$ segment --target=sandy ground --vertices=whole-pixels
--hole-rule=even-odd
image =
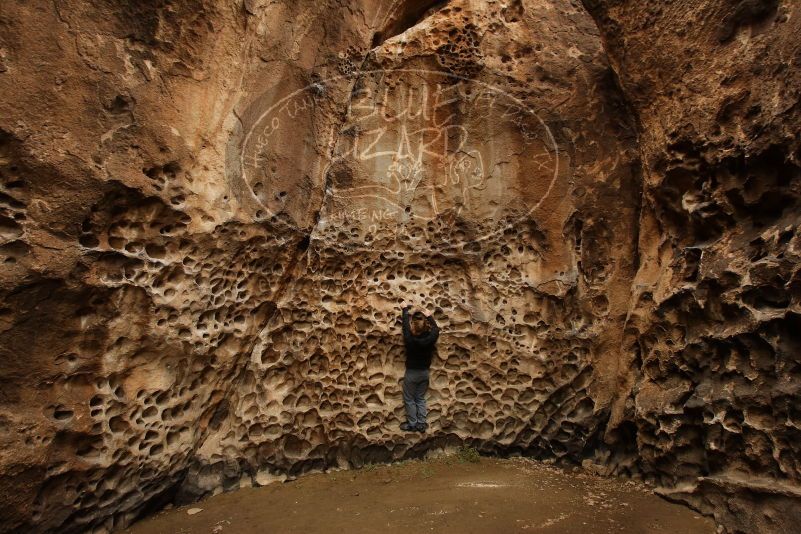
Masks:
[[[428,532],[460,534],[473,533],[548,533],[571,534],[611,533],[674,534],[714,534],[714,523],[687,508],[667,502],[632,482],[596,477],[581,471],[567,471],[524,459],[503,460],[482,458],[479,463],[461,461],[456,456],[427,461],[410,461],[392,465],[370,466],[361,470],[309,475],[292,482],[242,490],[216,496],[192,505],[162,512],[138,523],[126,531],[133,534],[199,533],[228,534],[404,533]]]

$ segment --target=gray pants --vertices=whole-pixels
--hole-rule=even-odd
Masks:
[[[425,396],[429,383],[429,369],[407,369],[404,376],[403,385],[403,396],[407,417],[407,421],[410,426],[414,426],[418,424],[426,424],[427,410]]]

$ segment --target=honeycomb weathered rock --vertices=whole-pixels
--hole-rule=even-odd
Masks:
[[[482,450],[604,465],[607,472],[645,477],[739,531],[779,532],[798,517],[799,410],[797,181],[799,165],[798,7],[788,1],[667,3],[576,0],[273,2],[264,0],[7,1],[0,12],[0,438],[0,531],[115,529],[171,499],[186,499],[318,469],[419,455],[429,448],[468,442]],[[403,353],[398,319],[403,299],[433,309],[443,331],[432,371],[430,433],[414,439],[398,431]]]
[[[13,2],[4,10],[2,94],[2,114],[3,216],[2,441],[0,461],[6,528],[71,530],[122,525],[179,491],[184,498],[320,467],[402,457],[435,445],[472,441],[484,449],[578,458],[595,448],[608,417],[629,285],[639,176],[633,137],[592,21],[582,9],[568,2],[540,3],[407,2],[291,3],[190,1],[131,5],[109,1],[97,6],[79,2]],[[399,302],[407,298],[435,309],[444,331],[433,379],[431,436],[421,443],[398,432],[403,359],[398,326]]]
[[[800,255],[801,121],[801,46],[799,40],[801,5],[790,1],[625,2],[584,0],[601,29],[625,95],[639,117],[640,145],[645,172],[639,235],[640,267],[633,286],[623,365],[632,365],[627,394],[622,394],[609,429],[620,428],[624,440],[636,435],[641,468],[665,493],[713,514],[733,532],[792,532],[801,520],[801,410],[801,373],[798,274]]]
[[[630,282],[637,162],[631,149],[632,136],[599,107],[619,105],[589,19],[574,7],[554,12],[534,5],[514,24],[500,25],[504,5],[477,7],[454,1],[370,52],[345,92],[339,88],[340,79],[318,81],[326,92],[350,94],[349,113],[334,127],[334,158],[323,172],[327,192],[317,203],[275,207],[264,199],[262,211],[284,209],[294,221],[316,220],[306,252],[230,397],[225,417],[199,450],[184,490],[194,495],[241,484],[260,472],[277,475],[333,465],[351,465],[399,458],[436,445],[473,441],[485,451],[523,451],[549,458],[579,457],[599,439],[615,385],[613,345],[619,344]],[[433,372],[430,400],[432,435],[422,441],[405,439],[397,424],[403,419],[399,383],[403,371],[403,347],[398,338],[401,301],[411,300],[435,312],[443,331]],[[241,171],[255,192],[285,190],[288,204],[304,186],[287,182],[280,157],[287,152],[280,140],[258,153],[259,164]],[[469,34],[474,79],[442,68],[442,42],[459,43],[461,34]],[[322,165],[308,159],[291,161],[296,174],[311,174]],[[297,129],[299,112],[292,135],[327,137],[318,121],[309,121],[310,133]],[[609,198],[628,199],[599,214]],[[264,161],[275,162],[266,177],[259,173]],[[451,61],[464,66],[466,58],[450,55]]]

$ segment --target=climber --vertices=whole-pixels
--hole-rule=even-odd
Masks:
[[[406,355],[406,369],[403,382],[403,395],[407,418],[407,421],[400,425],[401,430],[408,432],[412,431],[425,432],[427,428],[426,418],[427,412],[425,396],[429,382],[429,369],[435,347],[439,334],[439,328],[432,316],[427,312],[416,311],[412,316],[410,322],[409,311],[411,306],[407,305],[402,308],[402,326]]]

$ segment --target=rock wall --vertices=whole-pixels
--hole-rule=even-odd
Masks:
[[[596,450],[616,386],[617,358],[631,277],[639,178],[634,139],[595,28],[586,11],[568,2],[290,2],[189,0],[180,2],[12,2],[1,8],[0,116],[2,257],[0,329],[0,491],[4,531],[116,529],[176,495],[188,498],[312,469],[396,458],[467,441],[487,450],[528,452],[547,457],[581,459]],[[398,315],[403,298],[432,308],[444,330],[433,378],[431,432],[424,438],[398,433],[402,412],[398,385],[403,366]]]
[[[241,65],[251,60],[244,39],[254,24],[242,8],[211,3],[58,2],[4,2],[2,9],[1,137],[2,287],[0,449],[0,482],[4,531],[80,531],[105,523],[107,528],[124,524],[179,481],[219,405],[273,308],[272,300],[294,262],[293,238],[241,216],[230,185],[226,183],[222,156]]]
[[[225,417],[199,450],[184,489],[189,497],[316,468],[386,461],[424,452],[428,448],[469,442],[488,452],[523,452],[545,458],[583,458],[597,447],[616,385],[617,358],[631,277],[639,177],[631,127],[620,117],[622,108],[591,19],[571,4],[449,2],[402,33],[382,41],[362,59],[342,58],[362,69],[319,79],[268,112],[243,111],[243,131],[233,145],[247,154],[233,179],[241,179],[261,201],[254,209],[294,221],[315,220],[304,255],[228,400]],[[398,312],[404,299],[433,310],[443,332],[433,369],[428,436],[413,439],[397,428],[404,418],[400,388],[404,359]],[[319,113],[308,123],[301,110],[290,124],[285,121],[308,101],[329,93],[350,95],[345,115],[326,125]],[[286,160],[282,135],[290,126],[292,135],[334,148],[332,152],[305,150],[305,160]],[[299,175],[318,177],[311,187],[286,178]],[[284,165],[296,167],[293,173],[281,173]]]
[[[636,441],[642,470],[669,495],[714,515],[733,532],[793,532],[801,519],[801,411],[801,359],[799,355],[799,217],[801,52],[797,36],[801,27],[801,5],[791,1],[640,2],[585,0],[605,38],[605,44],[624,93],[637,116],[644,175],[638,251],[640,267],[634,283],[623,356],[634,372],[610,422],[609,436]]]
[[[647,477],[669,494],[716,516],[733,531],[782,532],[797,517],[798,473],[796,230],[798,160],[798,49],[792,39],[799,9],[789,1],[679,3],[547,0],[355,1],[175,0],[82,2],[9,0],[0,7],[0,486],[1,531],[81,531],[118,529],[170,499],[183,500],[326,467],[351,466],[423,454],[428,449],[469,443],[486,452],[523,453],[546,459],[594,462],[607,472]],[[404,300],[431,309],[443,330],[432,372],[430,430],[425,436],[402,434],[400,305]]]

